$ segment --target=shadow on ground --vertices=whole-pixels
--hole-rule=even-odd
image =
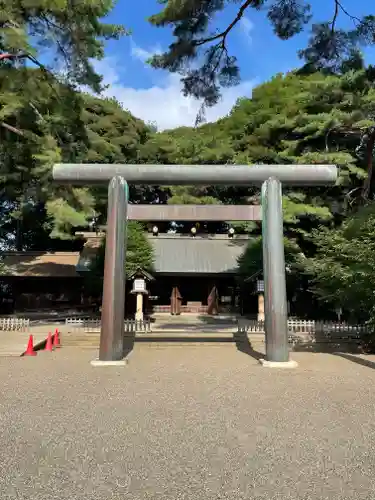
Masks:
[[[257,360],[261,359],[265,357],[265,355],[259,351],[255,350],[250,341],[248,337],[246,332],[242,331],[238,331],[234,336],[234,340],[236,345],[237,350]]]
[[[188,343],[195,343],[199,342],[204,343],[233,343],[235,339],[231,338],[219,337],[213,335],[209,337],[205,336],[203,337],[198,335],[193,337],[190,336],[188,337],[181,336],[177,337],[168,337],[170,336],[163,337],[161,336],[155,337],[151,335],[142,335],[142,337],[137,337],[135,340],[136,343],[145,343],[143,342],[152,343]],[[199,331],[202,333],[202,330]]]
[[[338,352],[342,352],[354,354],[363,354],[364,352],[363,348],[360,343],[348,343],[347,341],[337,342],[320,341],[318,339],[313,342],[291,342],[291,350],[295,352],[329,353],[334,354]]]
[[[214,333],[223,329],[231,329],[236,330],[236,324],[227,321],[221,320],[220,322],[216,322],[208,324],[190,324],[186,322],[173,322],[158,323],[157,328],[159,330],[167,330],[171,331],[173,330],[180,331],[193,332],[210,333]]]
[[[369,368],[375,369],[375,361],[374,361],[362,356],[370,356],[372,351],[370,352],[364,348],[363,344],[358,340],[354,342],[341,341],[335,342],[328,342],[321,339],[317,338],[315,342],[301,343],[297,342],[292,345],[291,350],[294,352],[306,352],[326,354],[330,354]]]
[[[202,323],[211,324],[221,325],[224,324],[233,324],[237,327],[238,317],[234,315],[228,314],[226,315],[224,314],[220,316],[216,316],[200,315],[198,317],[199,321],[202,321]]]
[[[212,330],[212,335],[198,335],[205,332],[200,328],[188,328],[184,325],[186,333],[191,334],[188,336],[180,336],[176,337],[166,336],[153,336],[153,334],[146,334],[136,337],[134,333],[128,333],[124,340],[124,357],[128,356],[134,348],[135,343],[166,344],[182,343],[191,344],[223,343],[230,344],[235,344],[238,351],[257,360],[264,358],[265,354],[254,347],[249,339],[246,331],[242,330],[234,331],[232,336],[222,337],[215,335],[215,329]],[[361,345],[357,343],[337,342],[333,343],[325,342],[295,342],[290,345],[290,352],[305,352],[330,354],[347,360],[369,368],[375,369],[375,361],[358,356],[365,355],[364,351]],[[197,329],[197,335],[190,335]],[[217,324],[214,328],[217,328]]]
[[[369,368],[375,369],[375,362],[371,360],[361,357],[359,357],[349,353],[335,352],[334,355],[337,356],[341,357],[350,361]]]

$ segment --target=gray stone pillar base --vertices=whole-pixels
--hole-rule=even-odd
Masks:
[[[271,368],[285,368],[289,369],[298,367],[298,363],[296,361],[292,360],[291,360],[284,362],[269,361],[264,359],[259,359],[259,363],[264,367]]]
[[[125,359],[113,361],[109,360],[110,361],[104,361],[97,359],[91,361],[90,364],[95,367],[117,366],[121,367],[122,366],[126,366],[129,362],[128,358],[123,358]]]

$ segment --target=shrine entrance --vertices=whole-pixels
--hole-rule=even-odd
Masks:
[[[263,270],[265,286],[264,310],[265,316],[266,360],[262,360],[264,366],[296,366],[289,359],[286,288],[283,231],[282,200],[281,184],[300,186],[323,185],[333,185],[337,180],[338,174],[336,166],[320,165],[191,165],[69,164],[58,164],[53,167],[53,178],[55,182],[78,185],[109,183],[108,192],[108,208],[103,295],[99,357],[98,364],[120,363],[124,356],[124,309],[125,287],[125,242],[128,216],[128,187],[127,182],[140,185],[221,185],[262,186],[262,214]],[[159,205],[150,205],[146,210],[156,211]],[[221,214],[220,220],[225,220],[227,207],[214,207],[224,209],[225,215]],[[197,221],[197,213],[192,219]],[[148,220],[154,220],[154,214]]]
[[[152,312],[161,315],[165,314],[178,315],[194,314],[199,315],[216,315],[220,312],[227,314],[240,312],[238,292],[236,285],[237,261],[246,248],[249,241],[248,236],[236,235],[232,229],[226,234],[215,235],[197,232],[194,224],[202,222],[243,221],[261,221],[261,207],[252,205],[223,206],[219,205],[148,205],[128,204],[128,220],[147,222],[152,221],[153,227],[148,239],[154,250],[155,262],[155,278],[150,284],[150,294],[148,303]],[[160,234],[158,224],[166,221],[183,222],[191,222],[193,231],[189,234]]]

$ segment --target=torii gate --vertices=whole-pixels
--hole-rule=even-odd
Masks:
[[[124,242],[126,237],[128,194],[127,183],[157,185],[223,185],[262,186],[262,210],[263,260],[265,288],[265,314],[266,360],[261,360],[262,366],[293,367],[297,364],[289,359],[285,267],[283,236],[282,193],[281,189],[282,183],[295,186],[332,185],[337,181],[338,171],[336,166],[321,165],[157,165],[105,164],[56,164],[53,168],[53,178],[55,182],[67,184],[81,185],[109,183],[108,192],[108,208],[105,259],[99,359],[95,365],[123,364],[124,330],[125,268],[126,251]]]

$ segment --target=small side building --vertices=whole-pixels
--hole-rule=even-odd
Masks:
[[[3,255],[3,261],[6,270],[4,275],[0,276],[3,294],[7,296],[7,305],[10,301],[12,305],[10,312],[22,311],[60,309],[69,308],[81,303],[82,295],[83,277],[77,271],[77,265],[81,252],[8,252]]]

